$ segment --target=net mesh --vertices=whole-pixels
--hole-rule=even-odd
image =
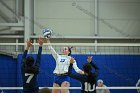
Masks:
[[[127,93],[127,91],[133,93],[139,93],[140,87],[96,87],[96,90],[105,90],[109,89],[111,91],[117,91],[118,93],[122,92],[122,91]],[[23,93],[22,90],[24,88],[20,87],[0,87],[0,93]],[[79,93],[80,93],[80,91],[81,87],[71,87],[67,88],[55,87],[39,87],[40,90],[44,88],[47,88],[51,90],[54,89],[69,89],[69,92],[72,93],[76,93],[74,92]]]
[[[140,67],[140,61],[139,63],[140,57],[140,44],[132,43],[96,43],[52,43],[52,47],[56,50],[57,53],[61,54],[62,48],[62,47],[69,46],[73,46],[72,51],[72,55],[76,60],[78,65],[82,70],[82,66],[86,60],[87,56],[89,55],[93,56],[93,59],[100,69],[100,71],[98,79],[103,79],[106,85],[109,86],[119,87],[118,89],[114,88],[115,89],[108,88],[114,93],[125,93],[123,92],[130,93],[137,93],[137,88],[135,86],[140,75],[139,69]],[[23,53],[26,44],[24,43],[0,43],[0,54],[9,55],[14,57],[17,58],[15,62],[14,60],[12,64],[12,58],[9,59],[3,58],[0,59],[3,60],[0,64],[2,65],[0,68],[0,74],[4,76],[0,76],[0,87],[2,93],[22,93],[22,89],[23,88],[19,89],[16,87],[22,87],[22,83],[20,69],[20,65],[21,57]],[[39,86],[42,87],[47,86],[51,88],[51,87],[53,83],[53,71],[56,65],[52,56],[50,55],[51,53],[47,47],[47,44],[44,44],[43,49],[43,54],[40,72],[39,77]],[[71,87],[75,87],[75,89],[70,89],[70,93],[80,93],[80,84],[79,82],[74,80],[75,79],[71,79]],[[38,48],[38,44],[34,43],[32,48],[30,49],[29,54],[37,54]],[[10,89],[11,86],[15,87],[18,89]],[[5,89],[1,87],[10,87],[7,89]],[[128,87],[130,88],[126,88],[123,86],[130,86]],[[5,61],[8,60],[9,62]],[[131,88],[130,87],[133,87],[133,89]],[[13,80],[13,82],[10,81]],[[13,70],[8,70],[11,69]],[[11,82],[10,84],[8,83]]]
[[[100,43],[96,44],[92,43],[52,43],[52,47],[59,53],[61,53],[62,49],[62,47],[71,46],[69,47],[73,46],[72,53],[75,54],[139,54],[140,52],[140,44],[132,43],[125,43],[127,44],[121,43]],[[24,50],[25,43],[1,43],[0,46],[0,52],[3,53],[7,53],[11,54],[18,53],[22,53]],[[33,47],[29,50],[31,51],[29,52],[36,53],[38,49],[38,45],[36,42]],[[43,47],[43,53],[51,54],[50,53],[48,49],[47,50],[47,45],[46,43]]]

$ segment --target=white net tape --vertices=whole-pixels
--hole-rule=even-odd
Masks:
[[[71,46],[69,47],[73,46],[72,53],[75,54],[96,54],[94,53],[99,54],[108,54],[106,53],[115,54],[140,54],[140,44],[138,43],[51,43],[51,44],[53,47],[58,53],[61,52],[62,47]],[[2,53],[9,54],[7,53],[13,54],[17,54],[24,51],[24,46],[26,46],[26,43],[0,43],[0,52]],[[38,49],[38,43],[33,43],[33,46],[31,50],[34,53],[36,53]],[[45,43],[44,42],[43,49],[43,53],[44,51],[47,55],[49,52],[47,49],[47,45],[49,44]]]
[[[125,47],[129,46],[127,47],[132,46],[140,46],[140,43],[51,43],[51,45],[53,45],[58,46],[56,45],[61,46],[106,46],[111,47],[112,46],[116,47],[119,46],[117,47],[121,46],[123,47],[127,46]],[[25,43],[0,43],[0,46],[7,46],[16,45],[14,46],[18,45],[22,45],[22,46],[27,44]],[[38,43],[33,43],[33,45],[38,45]],[[48,45],[46,42],[44,45]]]
[[[96,89],[116,89],[114,90],[118,89],[122,89],[120,90],[127,89],[140,89],[140,87],[96,87]],[[22,87],[0,87],[1,90],[22,90],[24,88]],[[48,87],[46,88],[52,89],[81,89],[81,87],[71,87],[67,88],[57,87]],[[39,89],[45,88],[46,87],[39,87]]]

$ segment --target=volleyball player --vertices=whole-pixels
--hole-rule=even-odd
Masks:
[[[81,86],[82,90],[81,88],[81,93],[96,93],[96,79],[98,75],[98,68],[92,61],[92,57],[88,57],[87,61],[89,62],[87,64],[86,62],[83,66],[83,68],[84,74],[82,75],[77,73],[75,74],[72,73],[72,69],[74,62],[75,64],[74,58],[71,58],[70,63],[68,74],[70,77],[80,81],[81,82]],[[95,71],[93,74],[92,71],[92,66],[95,70]]]
[[[103,80],[99,79],[97,82],[97,87],[102,87],[106,88],[107,87],[104,83]],[[96,93],[110,93],[110,90],[108,89],[98,89],[97,88]]]
[[[37,76],[39,73],[39,69],[41,57],[42,47],[43,43],[43,39],[41,38],[38,39],[39,47],[38,52],[36,60],[36,63],[33,57],[31,56],[26,57],[27,55],[28,50],[32,47],[32,42],[29,40],[27,40],[27,46],[22,57],[22,60],[21,71],[23,83],[23,92],[26,93],[38,93],[39,91],[39,89],[37,80]]]
[[[64,47],[62,50],[62,55],[60,55],[53,49],[49,40],[50,39],[46,39],[48,44],[48,47],[52,54],[56,62],[56,66],[54,72],[53,70],[54,76],[54,80],[53,87],[63,87],[61,88],[65,87],[69,87],[70,85],[70,77],[68,75],[68,68],[70,64],[71,54],[71,48],[67,47]],[[82,73],[84,72],[78,68],[77,65],[76,61],[74,59],[73,67],[77,73],[83,74]],[[66,89],[60,89],[62,90],[57,89],[53,89],[52,92],[53,93],[61,93],[59,92],[64,93],[68,93],[70,92]]]

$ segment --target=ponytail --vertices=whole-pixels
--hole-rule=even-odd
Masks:
[[[68,56],[71,56],[71,51],[72,53],[71,49],[74,47],[72,46],[73,47],[68,47],[68,49],[70,53],[69,52]]]

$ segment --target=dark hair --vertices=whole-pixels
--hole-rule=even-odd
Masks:
[[[91,63],[85,63],[83,66],[84,73],[85,72],[89,74],[91,73],[92,68],[90,64]]]
[[[32,56],[28,56],[26,59],[26,64],[29,68],[30,67],[34,64],[34,58]]]
[[[34,64],[34,58],[32,56],[28,56],[26,59],[25,63],[26,63],[25,69],[25,73],[29,73],[38,74],[39,72],[39,68],[35,67]]]
[[[34,66],[32,67],[25,67],[25,73],[29,73],[38,74],[39,72],[39,68],[38,68]]]
[[[68,56],[71,56],[71,51],[72,53],[71,49],[74,47],[68,47],[68,49],[70,53],[69,52]]]
[[[90,63],[85,63],[83,66],[84,73],[85,71],[88,75],[88,82],[90,83],[94,83],[95,81],[95,79],[92,74],[92,67]]]
[[[51,90],[48,88],[42,88],[44,89],[40,89],[39,92],[40,93],[51,93]]]

